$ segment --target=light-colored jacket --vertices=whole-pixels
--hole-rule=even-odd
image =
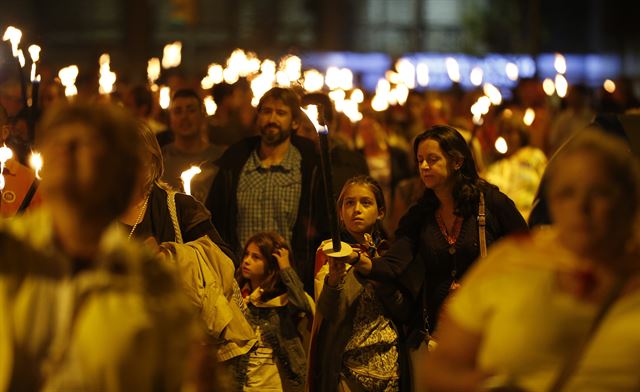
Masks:
[[[182,283],[191,302],[198,308],[207,333],[218,347],[217,354],[219,360],[224,361],[249,352],[257,341],[254,331],[245,316],[247,309],[234,276],[235,268],[232,261],[206,235],[197,240],[182,244],[171,242],[162,243],[162,247],[169,251],[170,255],[169,262],[177,267]]]

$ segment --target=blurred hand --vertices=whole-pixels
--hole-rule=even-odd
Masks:
[[[336,258],[328,257],[329,269],[329,273],[327,278],[327,282],[329,286],[334,287],[341,283],[344,278],[346,274],[346,265],[342,258]]]
[[[273,251],[273,255],[276,259],[278,263],[278,265],[281,270],[287,268],[291,267],[289,256],[289,251],[285,248],[278,248]]]

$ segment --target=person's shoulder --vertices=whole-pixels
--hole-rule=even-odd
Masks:
[[[221,168],[227,168],[244,163],[250,155],[259,145],[260,137],[258,136],[250,136],[230,145],[216,162]]]
[[[500,191],[498,187],[492,184],[487,183],[482,187],[482,191],[484,194],[486,203],[489,207],[494,206],[503,206],[506,204],[513,204],[513,202],[504,192]]]
[[[298,149],[304,159],[305,158],[314,157],[318,155],[317,149],[316,148],[316,144],[311,140],[305,137],[297,135],[291,135],[291,144],[297,149]]]

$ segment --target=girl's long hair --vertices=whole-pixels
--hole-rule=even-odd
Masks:
[[[480,191],[490,187],[497,188],[479,177],[471,151],[463,136],[453,127],[446,125],[435,125],[416,137],[413,145],[414,155],[416,158],[419,145],[426,140],[435,140],[445,155],[449,162],[462,162],[460,168],[452,173],[453,179],[453,187],[452,191],[455,202],[455,213],[460,216],[466,217],[476,213],[479,200]],[[435,209],[440,204],[433,190],[425,188],[425,196],[428,206]]]
[[[273,254],[274,250],[282,248],[289,250],[289,257],[291,257],[290,248],[282,236],[274,232],[260,232],[252,236],[245,244],[243,255],[246,253],[248,246],[252,243],[256,245],[265,261],[265,277],[260,287],[263,291],[261,297],[262,301],[266,301],[282,294],[286,292],[286,287],[282,282],[280,278],[278,262]],[[242,265],[236,270],[236,279],[240,288],[251,281],[242,276]],[[254,286],[252,290],[256,289]]]

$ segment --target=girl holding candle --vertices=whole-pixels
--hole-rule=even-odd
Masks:
[[[303,284],[291,266],[289,257],[290,251],[289,247],[281,236],[272,232],[262,232],[251,237],[245,246],[242,262],[236,273],[236,277],[249,310],[248,318],[256,331],[258,338],[258,346],[250,352],[246,372],[245,391],[303,391],[306,377],[307,358],[306,347],[303,343],[303,335],[298,329],[305,316],[313,316],[314,310],[313,300],[304,292]]]
[[[342,260],[326,256],[319,251],[319,259],[327,260],[316,276],[316,292],[319,296],[317,317],[314,330],[316,331],[312,352],[313,363],[311,368],[314,372],[309,382],[313,389],[319,391],[353,390],[384,391],[406,390],[409,384],[406,369],[407,360],[401,342],[401,334],[396,323],[402,303],[403,295],[392,285],[379,283],[364,279]],[[375,257],[384,246],[381,233],[381,220],[385,214],[385,203],[382,189],[376,181],[367,176],[358,176],[347,181],[343,187],[337,202],[344,240],[351,243],[359,256]]]

